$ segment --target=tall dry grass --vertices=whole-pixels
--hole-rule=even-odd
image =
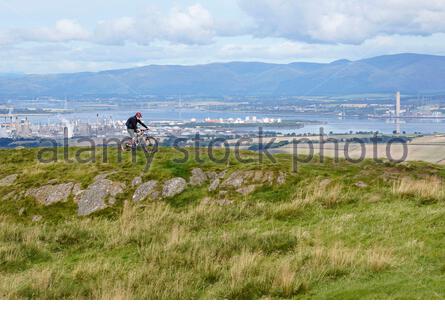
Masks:
[[[319,201],[325,206],[341,202],[345,196],[342,188],[334,184],[320,189],[317,182],[309,186],[307,190],[298,192],[292,203],[244,202],[222,207],[215,204],[199,204],[178,210],[162,202],[139,205],[124,204],[122,214],[115,220],[94,217],[82,219],[75,218],[53,225],[43,223],[25,224],[14,222],[4,217],[0,218],[0,269],[0,297],[9,299],[24,298],[59,299],[178,299],[223,298],[239,299],[276,298],[290,299],[302,294],[321,281],[329,281],[333,274],[345,274],[359,272],[381,272],[394,265],[396,260],[390,251],[383,248],[366,249],[359,246],[333,245],[328,243],[319,236],[320,231],[311,231],[302,226],[264,225],[271,214],[279,216],[284,210],[309,209],[313,201]]]
[[[412,196],[424,200],[438,200],[443,199],[445,195],[443,183],[441,179],[437,177],[433,176],[428,177],[423,179],[416,180],[409,177],[405,177],[397,181],[393,184],[392,191],[393,194],[401,196]]]

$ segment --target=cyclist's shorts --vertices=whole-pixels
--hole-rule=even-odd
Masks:
[[[136,130],[131,129],[127,129],[127,131],[130,137],[133,138],[136,136],[135,131]]]

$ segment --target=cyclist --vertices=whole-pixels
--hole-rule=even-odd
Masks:
[[[138,132],[138,124],[139,124],[148,130],[148,128],[141,120],[142,116],[141,112],[137,112],[136,114],[128,119],[126,123],[127,131],[128,133],[132,139],[132,144],[134,149],[136,146],[136,132]]]

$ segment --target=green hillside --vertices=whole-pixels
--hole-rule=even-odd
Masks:
[[[18,174],[12,181],[0,183],[0,299],[15,299],[445,299],[445,194],[444,187],[445,167],[423,163],[391,164],[368,161],[358,164],[326,162],[300,165],[297,173],[291,173],[291,156],[277,155],[277,163],[243,164],[232,158],[221,164],[212,163],[201,149],[202,164],[191,159],[180,165],[172,160],[183,156],[172,149],[160,149],[149,172],[144,172],[144,156],[140,154],[135,165],[127,153],[120,164],[113,150],[106,164],[99,149],[96,163],[65,163],[60,152],[58,163],[43,164],[36,161],[38,149],[0,150],[0,180]],[[217,189],[209,192],[210,179],[199,186],[189,186],[174,198],[162,197],[135,202],[131,198],[140,185],[132,186],[134,178],[141,175],[143,182],[155,180],[161,182],[180,176],[188,182],[194,168],[221,175],[222,185]],[[123,186],[107,202],[108,207],[86,216],[78,216],[79,201],[74,194],[74,183],[85,191],[98,180],[97,175],[106,175],[107,181]],[[72,191],[65,200],[45,206],[34,196],[41,187],[66,184]],[[251,183],[243,193],[223,184],[234,173],[255,179],[254,174],[262,176],[250,190]],[[80,149],[70,149],[69,159]],[[58,195],[48,194],[46,200]],[[270,173],[270,179],[261,173]]]

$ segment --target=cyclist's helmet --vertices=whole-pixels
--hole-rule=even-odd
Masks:
[[[142,118],[142,113],[141,112],[137,112],[136,115],[136,117],[141,118]]]

